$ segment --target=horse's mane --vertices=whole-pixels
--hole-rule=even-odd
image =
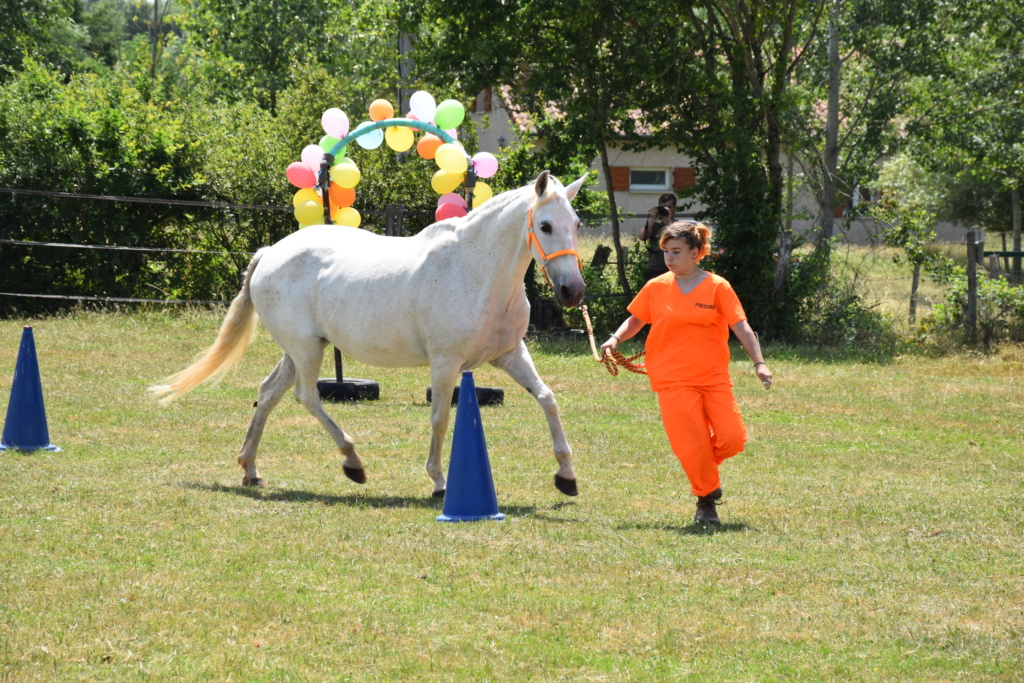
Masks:
[[[432,224],[419,233],[428,236],[456,231],[470,219],[474,219],[483,224],[487,224],[497,219],[502,212],[513,209],[517,201],[528,202],[534,196],[534,186],[532,183],[525,186],[507,191],[496,195],[479,207],[474,209],[465,217],[449,219]],[[549,181],[547,191],[544,196],[538,200],[536,204],[543,204],[555,198],[556,190]]]

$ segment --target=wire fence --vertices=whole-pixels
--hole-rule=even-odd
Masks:
[[[118,196],[3,187],[0,191],[0,195],[21,196],[82,202],[114,202],[118,203],[171,206],[219,211],[293,212],[293,207],[285,206],[164,198]],[[150,246],[133,246],[109,244],[87,244],[59,241],[0,238],[0,254],[6,249],[38,248],[160,255],[174,255],[218,257],[222,258],[241,257],[247,262],[256,252],[224,249],[177,248]],[[36,291],[0,291],[0,297],[55,302],[82,302],[116,304],[202,305],[226,305],[227,301],[196,298],[151,298],[135,296],[101,296],[89,294],[64,293],[59,294]],[[403,223],[409,219],[421,223],[427,219],[433,220],[433,213],[406,209],[403,205],[389,205],[383,209],[363,209],[362,214],[370,224],[382,224],[384,234],[403,235]],[[17,264],[6,263],[7,268],[17,268]]]

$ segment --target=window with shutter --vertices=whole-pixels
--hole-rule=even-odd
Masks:
[[[666,192],[669,188],[669,170],[664,168],[630,168],[629,190],[632,192]]]

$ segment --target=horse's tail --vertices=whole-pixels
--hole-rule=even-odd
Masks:
[[[239,363],[255,331],[258,318],[250,296],[250,281],[264,251],[260,249],[252,259],[245,273],[241,289],[232,302],[223,321],[216,339],[212,346],[200,353],[189,367],[165,379],[165,384],[150,386],[149,392],[160,399],[160,403],[167,404],[203,383],[212,380],[217,383],[235,366]]]

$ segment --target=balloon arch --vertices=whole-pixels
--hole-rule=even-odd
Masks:
[[[384,99],[373,100],[369,108],[369,120],[362,122],[350,131],[348,115],[337,107],[322,112],[321,124],[325,134],[317,144],[308,145],[302,150],[301,160],[288,165],[286,176],[298,190],[293,197],[294,215],[300,227],[323,223],[359,227],[362,217],[352,205],[356,196],[355,189],[361,178],[359,168],[345,153],[353,141],[365,149],[375,149],[385,142],[395,152],[405,152],[414,146],[421,157],[435,160],[438,169],[431,178],[431,186],[440,196],[435,214],[436,221],[466,215],[469,209],[485,203],[493,194],[489,186],[477,178],[489,178],[498,171],[498,161],[493,155],[484,151],[470,157],[457,138],[457,129],[465,120],[465,109],[459,101],[450,99],[437,104],[427,91],[417,91],[410,99],[410,111],[405,118],[395,118],[392,104]],[[465,187],[465,198],[454,192],[461,184]],[[417,142],[415,131],[423,132]]]

